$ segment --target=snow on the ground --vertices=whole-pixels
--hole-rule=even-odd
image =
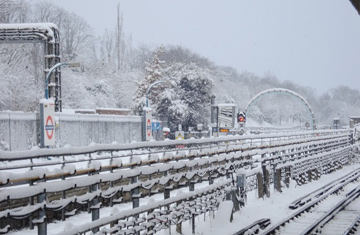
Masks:
[[[249,225],[255,221],[264,218],[270,218],[273,225],[279,222],[284,218],[294,213],[294,211],[288,208],[289,204],[298,198],[305,195],[348,173],[360,167],[360,164],[345,166],[344,168],[328,175],[322,175],[319,180],[301,186],[297,186],[294,181],[291,182],[289,188],[284,188],[282,193],[272,190],[270,198],[258,199],[255,190],[247,194],[247,203],[245,207],[241,208],[239,212],[235,212],[233,221],[226,226],[222,226],[221,235],[233,234],[234,233]],[[215,223],[200,221],[197,224],[196,234],[217,234],[217,228],[212,225]],[[191,227],[189,227],[184,234],[191,234]],[[163,234],[169,234],[165,230]]]
[[[275,224],[294,212],[288,208],[289,204],[295,200],[336,179],[360,167],[360,164],[347,166],[329,175],[322,175],[319,180],[298,187],[295,182],[291,181],[289,188],[284,188],[282,193],[277,192],[272,189],[270,198],[257,198],[256,190],[247,193],[247,201],[246,206],[240,209],[240,211],[234,213],[233,220],[231,223],[224,220],[229,217],[220,213],[226,213],[229,203],[225,203],[220,211],[215,212],[215,216],[211,213],[203,214],[196,217],[196,221],[195,234],[219,234],[223,235],[232,234],[251,224],[255,221],[264,218],[270,218],[272,223]],[[47,230],[49,234],[55,234],[64,231],[64,227],[83,224],[91,222],[91,214],[86,213],[82,213],[64,221],[60,221],[52,224],[48,224]],[[114,206],[113,208],[101,208],[100,217],[108,216],[117,211],[132,209],[131,203],[125,203],[123,204]],[[163,200],[163,194],[159,194],[151,197],[144,198],[140,200],[141,205],[146,205],[155,201]],[[192,229],[190,221],[185,221],[182,226],[183,234],[192,234]],[[165,229],[157,233],[155,233],[160,235],[177,234],[173,225],[170,229]],[[8,233],[11,234],[37,234],[37,228],[33,230],[26,230]],[[182,192],[187,192],[186,187],[175,192],[170,193],[174,196]],[[207,183],[203,183],[202,187],[206,187]],[[201,187],[196,184],[196,188]]]

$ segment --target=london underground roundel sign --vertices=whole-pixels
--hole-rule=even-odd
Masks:
[[[40,102],[41,128],[41,145],[42,147],[55,146],[55,121],[54,110],[55,104],[54,100],[50,98],[51,99],[41,99]]]
[[[48,117],[47,115],[45,126],[45,131],[48,139],[51,140],[53,138],[54,134],[54,124],[53,117],[49,115]]]

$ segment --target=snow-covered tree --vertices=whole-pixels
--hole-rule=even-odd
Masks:
[[[159,59],[160,56],[164,51],[163,47],[161,46],[154,51],[152,61],[146,63],[145,72],[145,78],[139,82],[137,84],[136,90],[134,96],[134,100],[137,107],[145,105],[146,100],[146,93],[149,87],[154,83],[158,81],[162,80],[165,63],[165,61]],[[152,103],[153,108],[156,109],[156,105],[158,102],[158,96],[159,92],[162,88],[161,84],[157,85],[159,86],[154,86],[151,90],[149,96],[149,102]]]
[[[193,63],[202,68],[208,68],[210,69],[215,67],[213,63],[208,59],[191,51],[190,49],[185,48],[181,46],[175,46],[169,45],[165,47],[165,50],[161,57],[167,64],[180,63],[188,64]]]
[[[29,4],[24,0],[0,0],[0,23],[23,23],[27,21],[28,20],[29,12]]]
[[[158,95],[159,102],[156,110],[159,116],[167,117],[171,130],[176,130],[178,125],[182,125],[185,131],[190,127],[194,127],[198,124],[207,124],[209,118],[210,106],[210,99],[213,82],[209,70],[205,68],[202,68],[193,63],[188,64],[178,63],[174,63],[166,69],[165,76],[172,84],[172,86],[165,89]]]
[[[41,1],[35,5],[34,10],[34,18],[33,16],[35,22],[50,22],[54,23],[58,26],[60,34],[60,38],[61,56],[63,61],[75,61],[81,59],[82,62],[86,58],[85,53],[88,57],[91,52],[93,40],[92,29],[84,19],[74,13],[70,13],[63,8],[59,7],[52,3],[47,1]]]

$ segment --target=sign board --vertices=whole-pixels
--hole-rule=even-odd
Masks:
[[[152,119],[151,110],[150,108],[145,110],[145,118],[146,134],[146,141],[148,141],[152,139]]]
[[[40,117],[41,131],[40,129],[41,135],[41,147],[55,146],[55,120],[54,116],[55,108],[55,103],[53,99],[41,99],[40,102]]]
[[[233,104],[224,104],[218,106],[218,127],[221,128],[231,129],[234,128],[235,124],[235,105]]]
[[[161,130],[161,126],[160,122],[152,122],[152,131],[160,131]]]
[[[175,133],[175,137],[176,141],[178,139],[184,139],[184,131],[176,131]]]

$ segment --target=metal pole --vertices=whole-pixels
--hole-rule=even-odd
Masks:
[[[158,84],[167,82],[167,83],[170,81],[158,81],[153,83],[152,83],[147,90],[146,95],[146,107],[150,107],[148,105],[148,96],[152,87]]]
[[[64,65],[64,66],[75,67],[80,67],[80,63],[79,62],[75,62],[69,63],[70,62],[65,62],[63,63],[58,63],[53,66],[49,71],[46,77],[45,82],[45,98],[48,99],[48,85],[49,79],[53,71],[57,68]]]
[[[59,67],[64,64],[66,63],[58,63],[54,65],[49,71],[46,77],[45,82],[45,98],[48,99],[48,82],[51,75],[54,70],[55,69]]]
[[[39,221],[38,228],[38,235],[45,235],[47,234],[47,230],[46,213],[44,208],[40,210],[38,216]],[[41,203],[45,201],[46,199],[46,193],[44,190],[44,192],[38,195],[37,198],[38,203]]]

